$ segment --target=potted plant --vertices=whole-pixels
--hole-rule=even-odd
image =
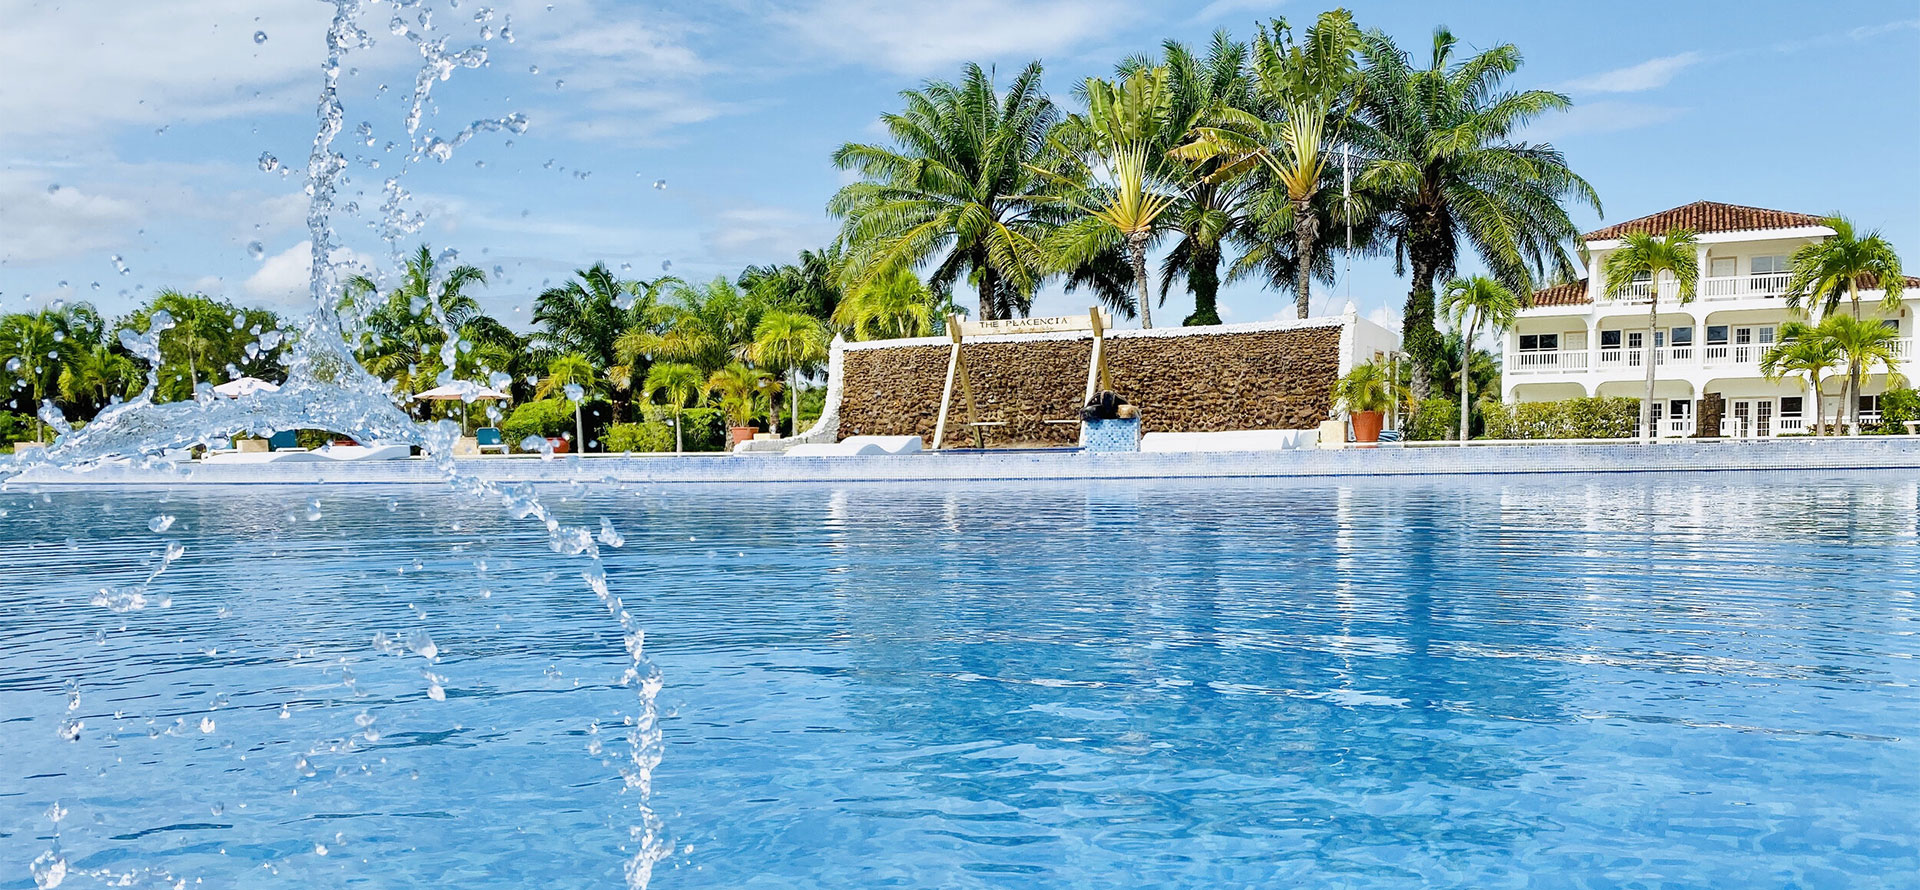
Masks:
[[[752,440],[755,432],[751,424],[762,382],[767,376],[767,372],[736,362],[712,373],[708,382],[709,390],[719,393],[721,409],[729,424],[731,446]]]
[[[1355,443],[1374,443],[1378,441],[1385,413],[1394,403],[1395,396],[1400,387],[1391,378],[1389,369],[1382,364],[1371,362],[1356,366],[1336,383],[1334,394],[1339,404],[1349,415]]]

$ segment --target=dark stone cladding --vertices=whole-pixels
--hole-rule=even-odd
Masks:
[[[1332,389],[1339,366],[1340,327],[1271,331],[1196,333],[1192,335],[1108,338],[1106,348],[1114,389],[1141,410],[1143,432],[1313,428],[1333,409]],[[1084,390],[1091,339],[967,343],[962,349],[982,421],[1005,421],[1005,426],[984,427],[989,447],[1072,445],[1078,438],[1078,424],[1045,422],[1076,419]],[[844,354],[839,436],[918,434],[931,445],[950,349],[946,344],[850,350]],[[972,443],[963,393],[957,381],[944,446],[963,447]]]

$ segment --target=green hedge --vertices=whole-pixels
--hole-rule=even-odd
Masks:
[[[673,428],[661,422],[611,424],[605,432],[606,450],[614,453],[637,452],[667,452],[674,448]]]
[[[1489,405],[1485,411],[1485,436],[1492,439],[1574,439],[1631,438],[1637,435],[1641,404],[1639,400],[1625,397],[1589,397],[1550,402],[1529,402],[1512,405]]]
[[[1904,387],[1889,390],[1880,396],[1882,424],[1870,431],[1879,434],[1904,434],[1908,432],[1904,422],[1912,420],[1920,420],[1920,393],[1913,389]]]
[[[529,436],[553,437],[565,434],[571,435],[574,430],[575,418],[573,403],[563,398],[553,398],[522,403],[515,408],[502,426],[503,437],[507,444],[518,450],[520,442]]]
[[[1420,402],[1406,425],[1407,439],[1415,441],[1440,441],[1457,439],[1459,426],[1459,406],[1454,400],[1443,397],[1431,397]]]

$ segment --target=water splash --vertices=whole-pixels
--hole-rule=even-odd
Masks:
[[[587,529],[560,523],[526,485],[508,489],[461,472],[452,455],[460,427],[449,421],[417,424],[401,407],[390,383],[367,372],[356,360],[333,302],[342,281],[341,251],[332,222],[347,157],[334,146],[344,129],[345,111],[339,90],[346,57],[375,43],[359,25],[364,0],[332,0],[316,127],[306,164],[307,226],[311,254],[310,309],[293,332],[261,332],[260,349],[276,348],[285,338],[287,381],[277,390],[221,399],[203,384],[189,401],[159,402],[160,336],[174,324],[166,312],[153,313],[147,331],[120,331],[121,344],[149,365],[142,391],[103,410],[82,429],[73,429],[50,401],[39,412],[58,435],[53,445],[0,462],[0,482],[41,465],[74,473],[127,463],[155,473],[179,472],[165,456],[176,449],[222,446],[238,434],[268,437],[285,430],[318,428],[344,434],[364,444],[406,444],[418,447],[452,487],[479,501],[498,502],[512,516],[544,525],[552,551],[587,561],[579,577],[620,625],[627,662],[620,683],[636,691],[620,771],[625,789],[634,797],[630,857],[622,867],[628,888],[646,888],[655,865],[672,851],[651,805],[652,773],[664,752],[656,700],[662,677],[644,654],[644,632],[608,583],[600,546],[619,547],[623,541],[603,520],[599,540]],[[432,90],[459,69],[480,68],[489,60],[485,45],[449,50],[447,36],[433,36],[432,15],[424,0],[391,0],[396,12],[388,30],[414,44],[422,58],[404,123],[409,147],[400,170],[385,179],[378,232],[397,260],[402,242],[424,226],[425,215],[412,209],[401,179],[412,165],[428,158],[445,163],[463,144],[485,133],[525,133],[530,122],[519,113],[475,121],[446,137],[423,127]],[[152,594],[152,585],[186,551],[170,541],[152,572],[139,584],[100,590],[92,604],[121,613],[169,604],[167,596]],[[57,887],[70,875],[55,823],[53,847],[32,862],[30,869],[36,888]],[[455,368],[459,337],[435,301],[428,301],[435,321],[447,335],[441,357],[447,369]],[[73,713],[78,701],[77,685],[70,685],[69,713],[59,726],[61,738],[77,742],[84,725]],[[440,650],[423,631],[408,637],[407,648],[435,665]],[[449,678],[424,669],[428,699],[444,702]],[[262,153],[258,164],[265,173],[290,171],[273,153]],[[303,778],[318,774],[308,756],[300,755],[295,770]],[[156,517],[148,527],[160,534],[171,528],[172,517]],[[202,717],[198,728],[206,735],[216,731],[214,718]],[[118,877],[166,875],[158,869],[140,869]],[[317,500],[307,508],[310,521],[321,518]],[[256,241],[247,250],[257,261],[265,252]],[[130,271],[117,254],[113,263],[123,276]],[[412,25],[397,12],[418,9]],[[357,136],[370,141],[371,128],[363,124]],[[552,447],[542,440],[542,457],[552,459]],[[497,35],[511,43],[508,21]],[[398,647],[380,634],[375,646]],[[102,871],[85,873],[104,880],[116,875]],[[325,856],[328,846],[316,843],[315,854]],[[254,32],[256,44],[266,41],[265,32]]]

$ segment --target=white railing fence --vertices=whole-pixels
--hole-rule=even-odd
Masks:
[[[1698,290],[1703,299],[1718,300],[1757,297],[1775,297],[1785,295],[1791,274],[1784,272],[1708,277],[1701,280]]]

